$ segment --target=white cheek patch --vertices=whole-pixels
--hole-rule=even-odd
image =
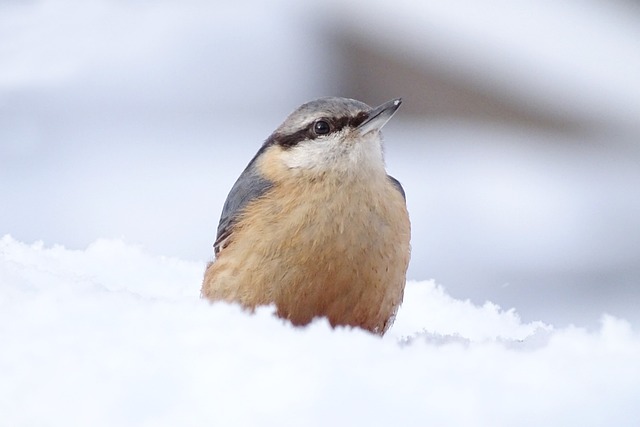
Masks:
[[[364,136],[347,134],[345,130],[322,138],[301,142],[297,145],[283,152],[283,160],[287,167],[314,170],[325,172],[331,170],[344,172],[355,171],[362,169],[366,170],[384,168],[382,145],[379,133],[371,133]]]
[[[284,154],[284,160],[287,166],[291,168],[297,168],[310,169],[327,165],[334,164],[339,158],[344,156],[343,149],[338,138],[330,137],[313,140],[303,141],[288,150]]]

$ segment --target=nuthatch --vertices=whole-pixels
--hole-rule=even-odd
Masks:
[[[403,188],[397,180],[386,173],[380,130],[400,106],[401,99],[393,100],[374,108],[353,99],[330,97],[315,100],[298,107],[267,139],[233,186],[224,205],[214,245],[216,260],[207,266],[201,294],[210,300],[236,302],[251,310],[260,305],[275,304],[278,315],[297,325],[305,325],[317,316],[326,316],[331,324],[357,326],[382,335],[391,325],[402,301],[410,252],[410,225]]]

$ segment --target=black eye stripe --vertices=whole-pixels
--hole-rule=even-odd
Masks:
[[[330,134],[335,132],[339,132],[346,127],[357,127],[369,117],[369,115],[363,111],[355,116],[346,116],[335,118],[324,118],[315,120],[303,128],[292,133],[285,134],[281,133],[273,133],[265,142],[265,146],[277,144],[285,148],[293,147],[297,145],[301,142],[308,139],[315,139],[321,136],[328,135],[316,135],[313,130],[315,123],[319,120],[323,120],[329,123],[331,130]]]
[[[307,128],[305,128],[290,134],[280,134],[276,133],[272,134],[269,138],[265,143],[265,145],[269,145],[276,144],[281,146],[285,148],[289,148],[295,146],[300,142],[304,140],[309,139],[309,133]]]
[[[341,118],[330,120],[333,125],[333,131],[337,132],[347,127],[356,127],[366,119],[368,115],[363,112],[354,117],[350,116],[340,117]]]
[[[369,116],[369,114],[365,112],[361,112],[354,117],[350,117],[349,125],[353,127],[357,127],[365,121]]]
[[[325,135],[317,135],[314,131],[314,125],[320,120],[328,122],[330,126],[331,130],[328,134],[338,132],[347,127],[358,127],[368,116],[367,112],[362,112],[355,116],[345,116],[337,118],[323,118],[315,120],[309,124],[304,128],[289,134],[274,133],[265,141],[265,145],[271,145],[276,144],[286,148],[292,147],[305,140],[314,139]]]

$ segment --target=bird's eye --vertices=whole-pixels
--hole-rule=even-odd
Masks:
[[[316,135],[324,135],[329,133],[331,129],[329,124],[327,121],[323,120],[319,120],[315,122],[313,126],[313,130]]]

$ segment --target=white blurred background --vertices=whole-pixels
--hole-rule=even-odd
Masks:
[[[640,323],[640,3],[627,0],[569,0],[562,2],[529,2],[500,0],[299,2],[123,1],[0,1],[0,235],[81,249],[100,237],[121,237],[156,254],[205,261],[210,259],[220,210],[230,187],[265,138],[299,104],[322,95],[352,96],[373,106],[402,95],[403,107],[385,129],[388,170],[405,185],[413,225],[411,279],[436,279],[453,297],[517,308],[523,319],[594,327],[603,311]]]

